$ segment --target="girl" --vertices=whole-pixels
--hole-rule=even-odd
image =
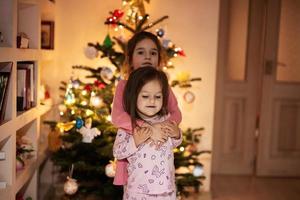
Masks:
[[[160,69],[164,65],[163,58],[163,50],[159,40],[155,35],[149,32],[139,32],[132,37],[128,42],[126,54],[126,63],[124,72],[125,78],[135,69],[149,65],[153,66]],[[137,128],[133,129],[131,122],[130,116],[124,110],[122,101],[123,97],[123,92],[126,84],[126,80],[120,80],[116,88],[112,109],[112,122],[116,127],[121,128],[127,131],[128,133],[137,132],[149,131],[150,128],[144,125],[142,120],[137,120]],[[170,115],[169,122],[152,124],[152,129],[156,129],[161,134],[153,135],[152,138],[155,142],[163,142],[166,140],[165,133],[160,129],[167,130],[162,127],[166,127],[169,129],[176,130],[178,125],[181,121],[181,113],[178,107],[177,100],[170,87],[169,86],[168,109]],[[127,178],[127,173],[126,169],[127,160],[117,160],[116,174],[114,180],[114,185],[122,185],[126,184]]]
[[[142,200],[158,199],[159,200],[176,200],[175,172],[173,148],[178,146],[182,140],[180,131],[174,131],[170,128],[166,128],[167,135],[166,142],[157,149],[153,148],[148,142],[152,135],[160,134],[155,131],[144,131],[137,133],[130,134],[123,129],[119,129],[116,138],[113,149],[113,153],[116,159],[128,159],[128,182],[124,189],[124,193],[123,200],[131,199]],[[168,117],[168,98],[169,90],[168,81],[165,73],[154,68],[145,66],[136,70],[130,74],[129,78],[124,90],[123,102],[125,111],[130,115],[131,123],[132,127],[137,126],[137,120],[141,120],[150,124],[165,121]]]

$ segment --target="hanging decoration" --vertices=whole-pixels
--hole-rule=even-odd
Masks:
[[[204,171],[203,170],[203,166],[201,165],[197,165],[194,167],[193,174],[195,177],[199,177],[203,175]]]
[[[108,67],[103,67],[100,73],[100,76],[102,79],[106,84],[110,84],[112,79],[114,76],[112,69]]]
[[[92,141],[95,137],[100,135],[102,133],[96,128],[91,128],[92,124],[92,120],[91,118],[87,118],[85,121],[85,126],[82,126],[78,131],[81,133],[82,137],[82,142],[85,143],[91,143]]]
[[[103,46],[107,48],[111,48],[113,45],[113,43],[109,35],[110,34],[107,34],[103,42]]]
[[[160,28],[158,29],[156,29],[156,35],[161,38],[162,37],[163,37],[165,33],[164,29]]]
[[[98,50],[94,47],[92,46],[88,46],[84,49],[84,53],[86,57],[90,59],[94,59],[94,58],[98,57]]]
[[[56,127],[57,126],[59,128],[60,132],[66,132],[70,130],[74,127],[75,123],[75,121],[70,121],[72,122],[67,122],[65,123],[61,122],[57,123]]]
[[[77,180],[72,178],[73,171],[74,167],[74,166],[72,163],[71,169],[69,175],[68,177],[67,175],[67,179],[65,183],[64,184],[64,192],[69,195],[72,195],[76,193],[78,189],[78,185]]]
[[[108,177],[112,177],[111,178],[115,176],[116,170],[116,163],[114,161],[110,161],[110,163],[106,165],[105,169],[105,173]]]
[[[186,91],[183,96],[184,101],[189,104],[193,103],[195,99],[195,94],[194,93],[190,91]]]

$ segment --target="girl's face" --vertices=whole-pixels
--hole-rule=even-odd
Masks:
[[[163,104],[163,100],[162,89],[160,83],[156,80],[152,80],[145,84],[138,95],[137,102],[137,108],[139,116],[144,119],[147,118],[155,116],[161,109]]]
[[[151,66],[158,67],[159,63],[159,54],[158,49],[155,43],[150,39],[144,39],[137,43],[132,56],[132,65],[133,69],[136,69],[140,67],[147,66]]]

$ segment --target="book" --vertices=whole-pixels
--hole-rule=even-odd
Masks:
[[[19,110],[27,110],[34,106],[35,106],[35,84],[34,67],[34,63],[32,62],[21,62],[23,63],[18,63],[17,67],[18,73],[18,78],[20,75],[20,80],[18,80],[19,84],[18,83],[17,91],[18,101],[21,102],[23,98],[23,109],[19,106],[20,108]]]
[[[5,160],[6,156],[5,152],[4,151],[0,151],[0,160]]]
[[[7,102],[9,85],[11,73],[12,67],[12,62],[4,62],[0,63],[0,123],[2,123],[4,121],[5,117],[6,106]]]

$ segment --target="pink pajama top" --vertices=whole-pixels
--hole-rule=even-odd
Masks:
[[[127,133],[130,134],[132,133],[131,119],[127,112],[124,111],[123,104],[123,94],[127,81],[125,80],[120,80],[116,88],[116,89],[113,102],[112,113],[111,112],[112,119],[112,123],[117,127],[126,130]],[[181,122],[182,118],[181,113],[178,107],[178,103],[174,94],[171,89],[169,87],[168,109],[170,116],[167,120],[174,121],[178,124]],[[117,160],[116,173],[114,180],[114,184],[117,185],[122,185],[126,184],[128,175],[127,172],[127,160],[125,159],[120,159],[122,160]],[[138,125],[142,125],[142,121],[138,121]]]
[[[130,134],[123,129],[119,129],[116,138],[113,149],[113,153],[116,159],[127,159],[128,163],[127,167],[128,173],[127,192],[130,193],[153,194],[163,194],[175,191],[176,190],[175,181],[175,175],[174,158],[173,149],[182,143],[182,136],[181,134],[180,139],[168,138],[168,140],[158,149],[148,143],[144,143],[136,147],[132,134]],[[151,123],[161,122],[167,119],[165,117],[159,118],[157,117],[146,120]]]

